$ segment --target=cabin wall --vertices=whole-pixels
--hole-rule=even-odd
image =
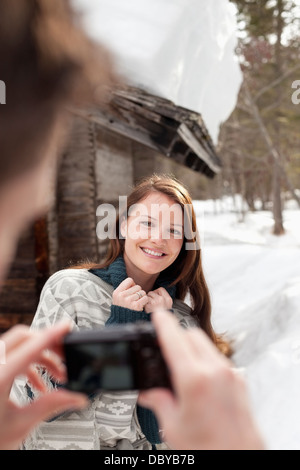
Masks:
[[[134,180],[134,163],[132,153],[132,141],[129,139],[103,129],[97,126],[95,132],[97,145],[95,159],[95,178],[96,208],[95,215],[96,219],[95,223],[94,232],[96,232],[97,226],[101,224],[101,221],[109,221],[107,227],[103,227],[101,232],[105,232],[100,239],[99,230],[97,237],[97,260],[102,260],[107,251],[108,245],[108,233],[109,227],[113,225],[115,211],[106,212],[104,204],[111,204],[117,211],[119,206],[119,196],[126,196],[133,184]]]
[[[38,280],[38,272],[36,266],[35,243],[34,226],[33,226],[25,232],[21,238],[15,256],[15,261],[11,267],[7,277],[1,290],[0,301],[0,332],[6,331],[9,327],[18,323],[30,324],[32,316],[32,312],[36,309],[37,303],[36,288]]]

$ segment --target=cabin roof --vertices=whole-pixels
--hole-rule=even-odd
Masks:
[[[74,112],[112,131],[129,138],[153,149],[187,167],[208,177],[212,178],[221,171],[222,164],[202,117],[199,113],[190,110],[176,105],[171,101],[154,95],[144,90],[130,86],[116,89],[110,93],[107,108],[76,111]]]

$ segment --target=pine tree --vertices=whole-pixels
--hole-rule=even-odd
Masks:
[[[255,209],[254,201],[259,196],[262,202],[262,207],[266,207],[270,191],[274,218],[274,234],[279,235],[284,232],[282,216],[282,190],[289,190],[300,205],[299,197],[293,188],[295,184],[299,186],[299,146],[295,140],[299,127],[299,109],[291,103],[291,85],[293,80],[300,71],[299,58],[299,38],[296,27],[300,23],[295,2],[290,0],[257,1],[251,0],[231,0],[237,6],[241,37],[237,52],[239,56],[244,76],[244,82],[241,89],[237,106],[231,117],[221,130],[221,147],[226,156],[227,178],[232,168],[238,173],[230,180],[235,180],[235,185],[242,193],[250,208]],[[227,147],[230,134],[231,152]],[[232,154],[233,142],[237,147]]]

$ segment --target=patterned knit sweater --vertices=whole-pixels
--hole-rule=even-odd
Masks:
[[[115,290],[128,276],[123,256],[120,256],[106,268],[102,269],[93,269],[89,271],[114,287]],[[154,445],[161,443],[161,438],[157,421],[153,412],[138,405],[137,406],[137,415],[142,431],[150,443]],[[132,323],[139,321],[150,322],[150,315],[142,311],[138,311],[114,305],[111,305],[111,314],[105,325]],[[164,287],[172,298],[174,300],[176,292],[176,287],[171,285],[171,279],[170,281],[164,277],[162,272],[158,277],[154,286],[153,289],[154,290],[160,287]]]
[[[120,449],[150,450],[152,446],[143,433],[137,415],[137,403],[138,393],[134,391],[125,392],[101,393],[91,400],[90,406],[84,410],[66,412],[58,418],[41,424],[23,443],[22,449],[51,450],[105,450]],[[114,287],[85,269],[69,269],[57,272],[49,278],[42,291],[39,305],[32,324],[32,329],[39,329],[53,324],[62,319],[72,320],[74,330],[90,329],[104,327],[111,314],[112,295]],[[195,320],[190,316],[191,308],[183,302],[175,298],[173,305],[174,314],[183,327],[195,326]],[[26,384],[23,379],[17,379],[13,387],[11,397],[15,402],[21,405],[29,401]],[[165,448],[163,443],[156,448]],[[49,387],[53,386],[49,379]]]

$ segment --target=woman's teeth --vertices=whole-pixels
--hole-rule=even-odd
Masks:
[[[143,248],[143,251],[148,254],[154,256],[160,257],[164,255],[164,253],[160,253],[147,249]]]

